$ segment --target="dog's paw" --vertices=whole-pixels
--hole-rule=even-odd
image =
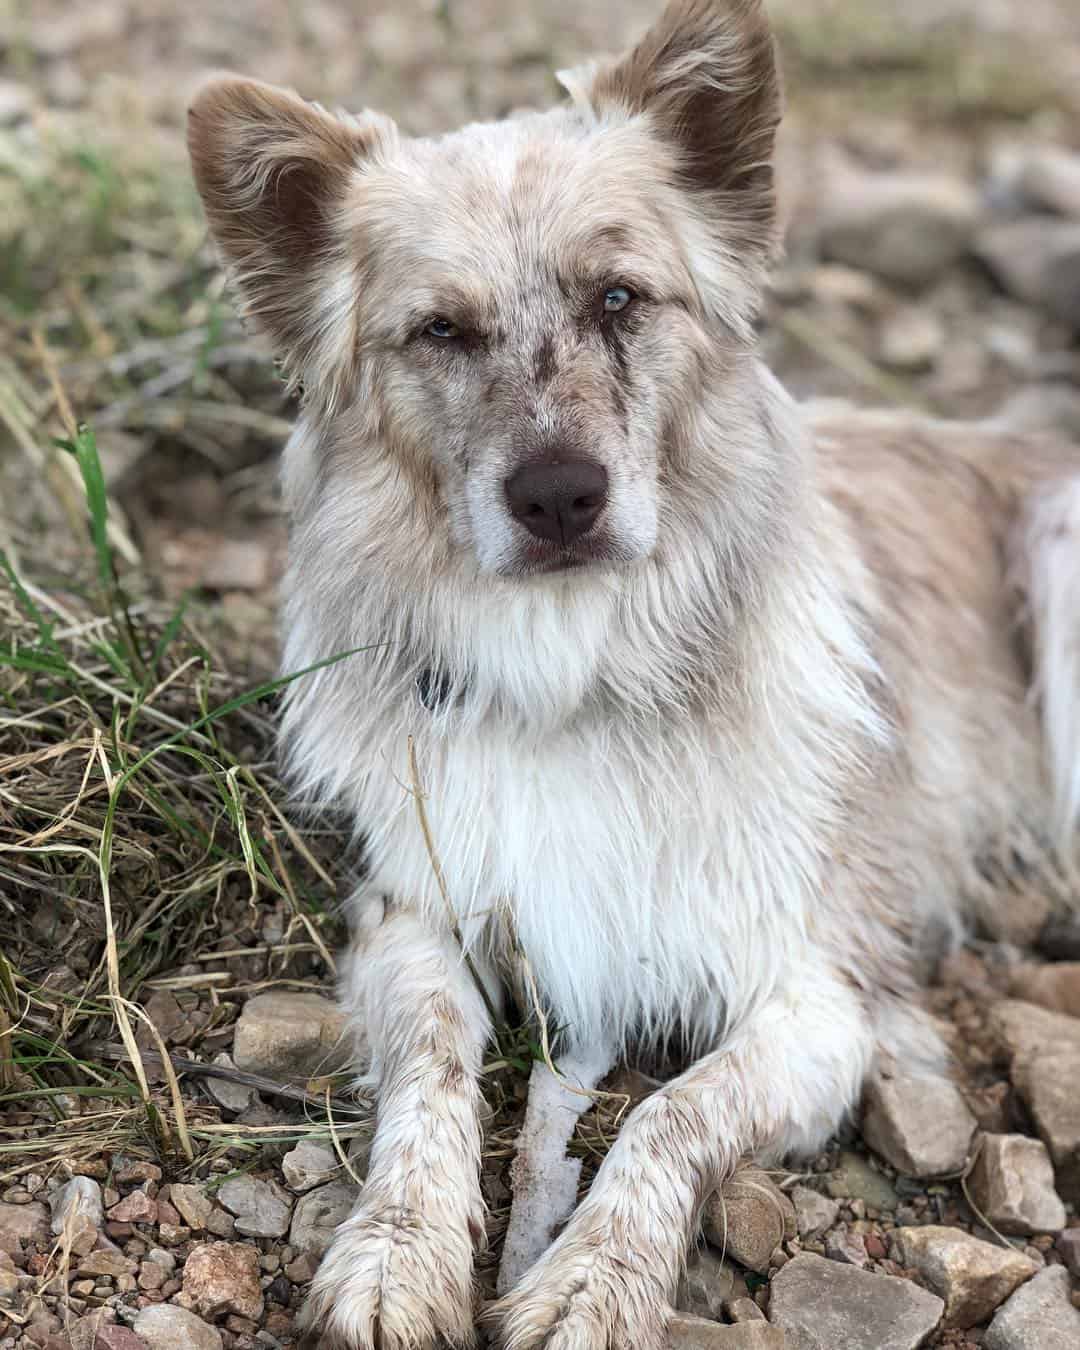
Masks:
[[[314,1279],[298,1323],[307,1350],[429,1350],[437,1345],[468,1346],[474,1341],[472,1269],[473,1265],[473,1232],[468,1224],[458,1229],[430,1224],[420,1215],[396,1209],[362,1207],[338,1229]]]
[[[665,1350],[671,1308],[662,1288],[648,1270],[644,1252],[628,1259],[595,1234],[567,1238],[569,1230],[511,1292],[485,1310],[483,1318],[500,1350]]]

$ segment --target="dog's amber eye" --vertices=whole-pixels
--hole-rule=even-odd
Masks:
[[[442,340],[448,340],[460,336],[460,331],[456,325],[444,318],[434,318],[426,327],[424,331],[429,336]]]
[[[616,313],[626,309],[634,298],[634,293],[624,286],[618,285],[606,289],[603,296],[603,308],[605,313]]]

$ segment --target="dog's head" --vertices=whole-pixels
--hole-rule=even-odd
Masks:
[[[674,0],[657,24],[625,58],[562,77],[572,99],[559,109],[424,140],[408,139],[382,116],[334,117],[286,92],[232,76],[213,81],[195,99],[188,124],[191,156],[213,235],[235,275],[247,311],[267,333],[321,428],[322,477],[346,492],[359,457],[386,456],[423,506],[427,527],[488,572],[525,577],[600,562],[629,562],[652,553],[662,532],[666,490],[695,467],[682,461],[705,383],[734,368],[749,344],[762,276],[777,233],[770,157],[781,104],[772,39],[760,0]]]

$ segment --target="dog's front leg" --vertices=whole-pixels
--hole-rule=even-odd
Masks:
[[[702,1202],[745,1153],[779,1154],[819,1146],[856,1099],[872,1053],[872,1030],[860,1001],[845,981],[803,970],[754,1014],[726,1044],[641,1104],[631,1115],[596,1177],[593,1187],[559,1238],[512,1292],[493,1306],[488,1315],[507,1350],[662,1350],[671,1300]]]
[[[367,1180],[355,1213],[339,1227],[315,1278],[302,1319],[311,1343],[325,1350],[425,1350],[442,1338],[454,1344],[468,1343],[473,1335],[473,1252],[484,1233],[484,1211],[479,1181],[481,1142],[479,1068],[491,1025],[485,1006],[454,941],[431,932],[411,911],[390,909],[356,939],[344,993],[371,1045],[379,1109]]]

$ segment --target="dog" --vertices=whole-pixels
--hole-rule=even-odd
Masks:
[[[630,1113],[587,1195],[556,1240],[487,1314],[496,1342],[513,1350],[659,1350],[700,1204],[746,1153],[768,1160],[819,1149],[881,1066],[940,1072],[944,1052],[915,995],[925,949],[1000,911],[1010,868],[1038,879],[1075,863],[1080,793],[1080,453],[1075,446],[905,414],[795,405],[757,356],[754,323],[779,236],[771,157],[782,104],[773,37],[760,0],[674,0],[627,56],[566,74],[564,105],[430,139],[410,139],[383,115],[334,116],[298,96],[238,77],[217,77],[195,97],[188,122],[191,159],[211,230],[250,318],[268,335],[302,404],[282,469],[292,537],[284,613],[284,667],[294,671],[365,646],[290,686],[282,720],[287,759],[300,796],[345,807],[364,840],[367,872],[354,897],[344,1005],[369,1042],[379,1109],[366,1186],[321,1263],[306,1311],[321,1346],[415,1350],[473,1338],[473,1252],[484,1236],[479,1070],[493,1021],[525,973],[567,1054],[609,1063],[644,1046],[679,1043],[692,1062]]]

